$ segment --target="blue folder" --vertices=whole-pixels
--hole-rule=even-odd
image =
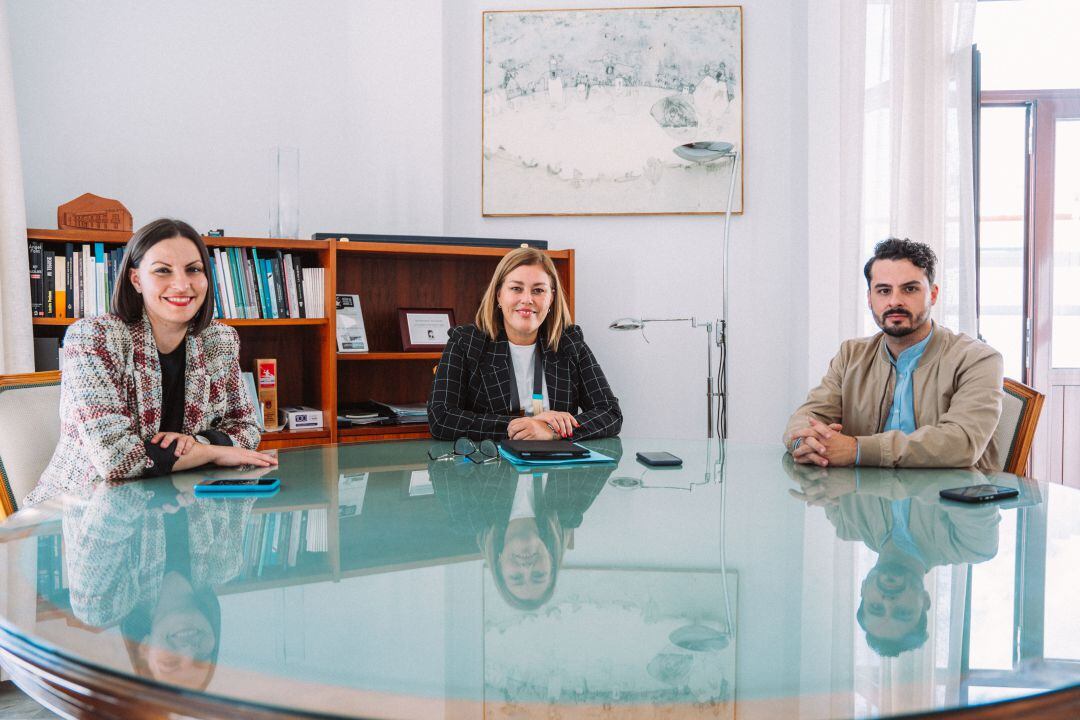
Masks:
[[[589,455],[577,458],[562,458],[550,460],[525,460],[508,452],[500,444],[499,451],[501,456],[517,467],[538,467],[565,466],[615,462],[613,458],[588,449]]]

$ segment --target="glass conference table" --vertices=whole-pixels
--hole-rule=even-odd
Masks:
[[[616,462],[519,470],[505,460],[480,465],[462,457],[430,462],[426,451],[446,452],[451,444],[422,441],[320,447],[280,452],[280,492],[269,498],[202,499],[189,492],[203,472],[100,487],[19,512],[0,528],[0,660],[21,687],[59,712],[80,716],[467,718],[861,718],[943,713],[959,717],[1080,717],[1080,491],[1003,474],[988,479],[1021,489],[1017,499],[979,506],[943,502],[938,490],[988,481],[976,471],[821,470],[794,466],[777,445],[623,439],[585,443]],[[669,450],[685,459],[682,468],[648,468],[634,459],[641,450]]]

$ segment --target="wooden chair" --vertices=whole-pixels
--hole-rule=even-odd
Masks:
[[[0,520],[16,511],[22,498],[31,491],[50,460],[59,438],[60,371],[43,372],[0,376]]]
[[[1027,385],[1005,377],[1003,385],[1004,397],[1002,412],[995,434],[999,446],[1005,453],[1003,464],[1003,471],[1022,475],[1026,468],[1036,428],[1045,396]]]

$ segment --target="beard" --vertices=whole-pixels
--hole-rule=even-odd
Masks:
[[[903,337],[911,334],[923,326],[930,314],[930,308],[926,308],[928,309],[918,317],[914,317],[911,313],[905,310],[890,310],[879,316],[875,315],[875,321],[879,328],[887,335],[894,337]],[[887,324],[887,317],[891,315],[901,315],[910,319],[910,324],[906,326],[898,325],[896,326]]]

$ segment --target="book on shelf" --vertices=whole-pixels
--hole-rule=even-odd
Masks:
[[[43,297],[45,317],[55,317],[55,252],[47,250],[44,253],[44,269],[43,273],[44,281],[44,290]]]
[[[43,244],[39,241],[31,241],[28,247],[29,253],[32,317],[44,317],[43,291],[44,287],[44,251]]]
[[[263,432],[266,428],[263,413],[263,405],[259,398],[258,391],[255,382],[253,373],[249,372],[241,372],[242,381],[248,396],[255,408],[255,412],[259,428]]]
[[[337,294],[336,299],[336,322],[337,348],[339,352],[350,353],[367,353],[369,349],[359,296],[354,294]]]

